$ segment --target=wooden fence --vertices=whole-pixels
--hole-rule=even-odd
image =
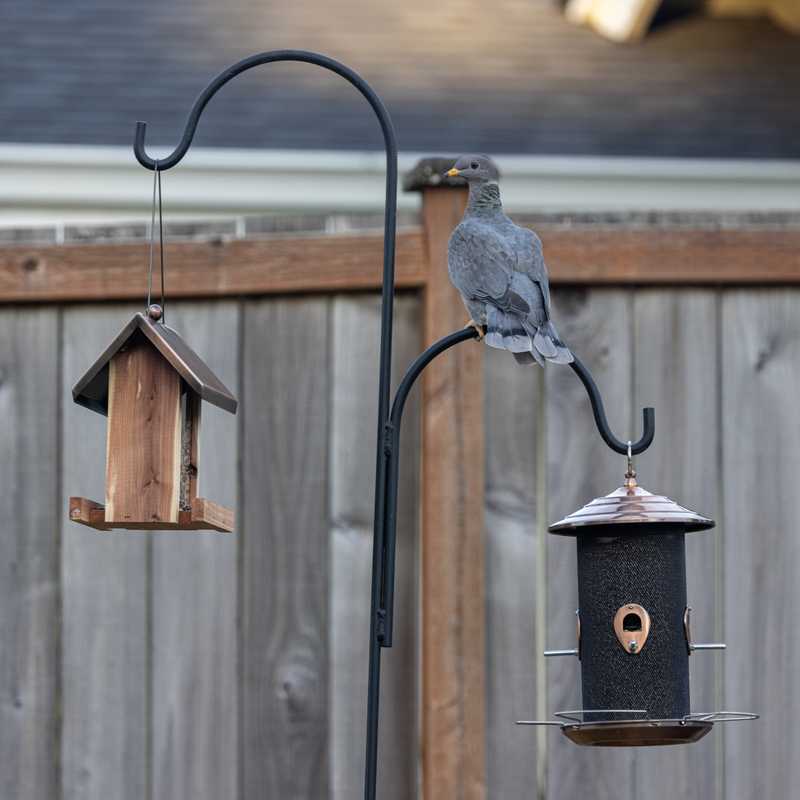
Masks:
[[[105,419],[70,403],[70,386],[136,309],[142,243],[0,247],[0,517],[0,797],[30,800],[328,800],[352,800],[362,793],[379,300],[380,237],[367,234],[173,243],[169,248],[170,296],[167,317],[241,398],[238,418],[207,408],[202,435],[201,493],[238,509],[235,535],[93,533],[67,520],[67,496],[103,497]],[[614,431],[637,435],[641,405],[657,407],[656,443],[637,463],[641,483],[719,521],[715,532],[688,537],[689,593],[697,639],[728,641],[728,652],[692,655],[692,708],[759,711],[762,721],[718,727],[697,745],[653,750],[578,749],[556,732],[515,727],[515,721],[580,706],[578,662],[543,663],[543,647],[571,647],[577,595],[573,544],[545,534],[547,524],[620,484],[625,463],[600,442],[583,389],[569,369],[522,369],[505,355],[468,342],[436,361],[414,401],[403,432],[396,645],[385,653],[381,730],[381,799],[512,800],[519,798],[789,798],[800,779],[800,694],[794,683],[800,641],[791,631],[800,600],[800,549],[795,516],[800,460],[800,428],[795,411],[800,384],[800,231],[793,221],[750,220],[738,225],[661,219],[633,226],[626,220],[541,224],[559,329],[599,381]],[[443,247],[465,199],[458,190],[425,188],[422,226],[400,235],[395,378],[427,342],[464,324],[465,313],[447,284]]]

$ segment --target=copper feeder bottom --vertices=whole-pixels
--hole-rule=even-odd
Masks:
[[[653,720],[638,720],[634,721],[621,721],[570,723],[562,726],[562,733],[574,743],[583,746],[622,747],[675,745],[696,742],[710,731],[714,723],[709,721]]]

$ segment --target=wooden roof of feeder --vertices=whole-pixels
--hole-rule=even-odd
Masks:
[[[585,506],[550,526],[550,533],[563,535],[592,534],[601,535],[608,532],[608,527],[622,525],[644,525],[661,524],[682,526],[687,533],[714,528],[715,522],[679,505],[667,497],[653,494],[638,485],[634,474],[628,474],[624,485],[604,497],[594,499]]]
[[[175,331],[161,322],[154,321],[142,313],[137,313],[76,384],[73,389],[73,398],[76,403],[104,415],[108,413],[108,388],[109,362],[129,342],[139,336],[145,337],[198,396],[207,402],[233,413],[237,410],[237,399],[197,354]]]

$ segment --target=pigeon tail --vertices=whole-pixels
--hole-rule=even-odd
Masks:
[[[574,357],[569,349],[560,338],[553,324],[549,320],[540,325],[533,338],[533,349],[543,356],[548,361],[558,364],[568,364],[574,362]]]
[[[568,364],[574,360],[570,351],[560,339],[552,323],[548,321],[537,327],[495,307],[487,309],[485,342],[489,347],[511,351],[518,363],[528,365],[537,364],[544,366],[545,360],[560,364]]]
[[[533,348],[530,336],[518,318],[499,309],[492,307],[487,310],[487,330],[485,338],[487,345],[495,348],[508,350],[514,353],[530,352]]]

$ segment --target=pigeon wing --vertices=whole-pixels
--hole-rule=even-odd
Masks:
[[[464,219],[456,228],[451,236],[448,247],[448,267],[451,280],[466,300],[486,302],[503,296],[509,284],[516,259],[513,248],[500,237],[487,225]]]
[[[535,232],[529,229],[514,226],[516,249],[518,257],[516,269],[538,285],[544,304],[545,319],[550,319],[550,298],[548,274],[544,258],[541,240]]]
[[[482,223],[467,221],[457,227],[450,240],[448,261],[451,280],[461,293],[469,307],[471,301],[485,304],[487,311],[487,344],[516,352],[530,351],[538,326],[546,321],[545,300],[539,284],[517,268],[518,260],[518,245],[514,236],[509,237]]]

